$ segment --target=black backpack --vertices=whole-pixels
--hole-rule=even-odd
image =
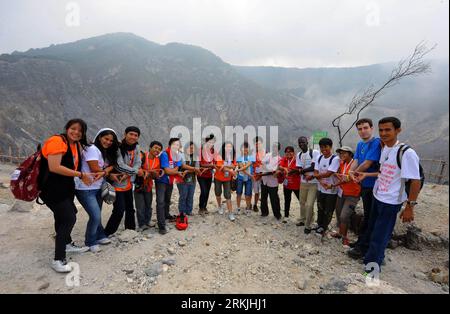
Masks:
[[[333,159],[337,156],[333,154],[330,159],[329,162],[329,166],[330,166],[333,160]],[[321,160],[323,156],[324,155],[320,155],[319,160],[318,158],[318,163],[319,165]]]
[[[311,149],[309,149],[309,155],[312,160],[313,158],[313,150]],[[304,153],[301,151],[298,153],[298,158],[300,159],[302,154]]]
[[[401,144],[397,152],[396,160],[398,166],[400,170],[401,168],[402,158],[404,154],[407,150],[411,148],[411,147],[405,144]],[[420,191],[423,187],[425,179],[424,172],[422,165],[419,163],[420,185]],[[409,196],[410,186],[411,182],[410,180],[406,180],[405,185],[405,191],[408,196]]]

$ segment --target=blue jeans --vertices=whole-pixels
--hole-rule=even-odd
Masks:
[[[244,181],[238,178],[237,183],[236,194],[238,195],[242,195],[245,186],[245,196],[252,196],[252,181],[253,180],[249,179],[246,181]]]
[[[366,234],[370,235],[369,247],[365,255],[364,262],[365,266],[369,263],[377,263],[380,271],[382,262],[385,256],[385,250],[389,242],[396,223],[397,216],[403,204],[393,205],[378,201],[374,196],[371,209]]]
[[[192,213],[193,207],[193,200],[195,189],[195,184],[183,183],[179,183],[181,184],[177,184],[177,185],[179,192],[179,213],[190,214]]]
[[[90,246],[97,244],[97,240],[100,240],[107,237],[105,234],[104,229],[101,222],[101,210],[103,199],[102,201],[101,192],[100,188],[95,190],[76,190],[76,196],[78,200],[83,207],[89,215],[89,219],[87,225],[85,236],[85,245]]]

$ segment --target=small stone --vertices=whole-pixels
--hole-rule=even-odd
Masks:
[[[413,274],[414,278],[422,280],[426,280],[428,279],[427,275],[421,272],[416,272]]]
[[[128,283],[132,283],[133,281],[133,279],[128,277],[127,276],[127,281]]]
[[[443,272],[436,272],[438,273],[432,272],[430,276],[431,280],[432,281],[436,283],[443,284],[447,284],[448,286],[449,280],[448,274],[446,274]]]
[[[127,230],[122,231],[120,235],[118,236],[118,240],[121,242],[130,242],[139,236],[139,233],[134,230],[129,229],[125,229]]]
[[[205,281],[208,279],[206,277],[202,277],[202,280]]]
[[[163,258],[161,262],[166,265],[172,266],[176,264],[176,260],[173,258]]]
[[[181,247],[187,246],[185,245],[187,244],[186,241],[180,240],[179,242],[178,240],[178,245]]]
[[[155,277],[162,273],[163,271],[163,265],[161,262],[157,262],[144,271],[147,276],[151,277]]]
[[[162,267],[163,272],[167,272],[169,268],[170,267],[166,264],[165,263]]]
[[[297,282],[297,288],[301,290],[305,290],[308,282],[306,281],[308,280],[303,279],[299,279]]]
[[[169,247],[168,246],[167,251],[170,255],[174,255],[175,253],[175,249],[173,247]]]
[[[126,272],[124,273],[128,275],[131,274],[135,271],[132,269],[124,269],[121,271]]]
[[[209,242],[205,242],[205,246],[210,246],[210,243]]]
[[[47,283],[42,283],[44,284],[40,285],[38,289],[39,291],[47,289],[50,285],[50,284],[49,282],[45,282]]]

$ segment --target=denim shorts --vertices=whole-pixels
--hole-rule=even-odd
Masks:
[[[252,181],[253,180],[249,179],[246,181],[245,181],[238,179],[237,182],[237,187],[236,191],[237,195],[241,195],[243,194],[244,186],[245,188],[245,196],[252,196]]]

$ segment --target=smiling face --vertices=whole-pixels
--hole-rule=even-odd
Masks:
[[[300,149],[304,152],[306,152],[308,149],[308,141],[304,138],[300,138],[298,141],[298,145]]]
[[[180,149],[181,146],[180,141],[174,141],[170,146],[170,148],[173,154],[174,153],[178,153]]]
[[[391,121],[387,123],[385,123],[379,124],[379,134],[380,138],[384,144],[390,146],[394,145],[397,140],[397,135],[401,132],[401,128],[396,129]]]
[[[328,145],[320,145],[320,148],[321,154],[325,156],[326,157],[330,156],[331,154],[332,147]]]
[[[101,146],[105,149],[108,149],[113,144],[114,138],[112,134],[108,134],[101,137],[100,138],[100,142]]]
[[[362,123],[357,125],[358,134],[362,140],[369,140],[371,137],[372,139],[373,131],[373,125],[372,127],[366,122]]]
[[[161,153],[162,149],[163,148],[159,145],[156,144],[154,145],[150,148],[150,154],[155,157],[159,155]]]
[[[132,145],[136,144],[139,138],[139,134],[137,132],[131,131],[125,134],[125,141],[128,145]]]
[[[74,142],[78,141],[82,138],[83,134],[83,132],[81,124],[77,123],[73,123],[66,131],[66,133],[69,141]]]
[[[294,151],[290,150],[286,150],[288,151],[285,151],[285,157],[290,160],[294,157]]]
[[[344,161],[346,162],[350,162],[352,158],[352,156],[350,152],[344,151],[340,150],[342,151],[339,151],[339,158]]]

